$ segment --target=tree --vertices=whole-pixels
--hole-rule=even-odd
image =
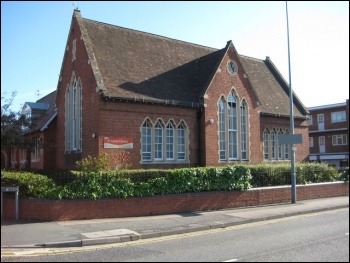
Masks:
[[[20,111],[16,112],[10,109],[13,101],[17,93],[14,90],[10,98],[1,97],[1,149],[26,149],[30,150],[34,145],[33,139],[28,136],[25,136],[24,128],[25,126],[27,131],[32,129],[35,126],[34,121],[21,114]]]

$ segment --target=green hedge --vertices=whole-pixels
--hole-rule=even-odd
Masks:
[[[161,170],[156,169],[144,170],[123,170],[115,172],[97,173],[84,173],[72,171],[61,174],[52,171],[44,175],[36,173],[2,171],[1,186],[19,186],[19,193],[22,198],[76,199],[124,198],[172,194],[189,192],[245,190],[254,187],[285,185],[290,185],[291,172],[290,163],[281,164],[239,165],[220,167],[208,167]],[[314,163],[296,163],[297,184],[328,182],[339,180],[348,180],[348,173],[340,173],[335,169],[324,164]]]

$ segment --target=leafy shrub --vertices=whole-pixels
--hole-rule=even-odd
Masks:
[[[132,167],[130,156],[130,152],[122,150],[112,154],[104,153],[100,153],[97,157],[93,157],[89,155],[85,158],[80,161],[76,162],[78,169],[84,173],[99,173],[114,170],[121,170],[128,169]]]
[[[57,187],[53,180],[44,175],[37,174],[28,172],[13,172],[1,171],[1,186],[12,187],[19,186],[19,197],[24,198],[44,198],[49,190]]]

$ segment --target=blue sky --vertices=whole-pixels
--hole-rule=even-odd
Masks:
[[[75,1],[84,18],[146,32],[218,49],[224,48],[228,40],[232,40],[239,54],[261,59],[270,58],[288,82],[289,81],[286,12],[286,1],[215,1],[178,1]],[[20,110],[25,101],[33,102],[56,89],[74,6],[74,1],[1,1],[1,95],[8,98],[14,90],[18,92],[11,108],[16,111]],[[349,98],[349,1],[294,2],[290,1],[288,5],[292,89],[306,107],[310,107],[343,102]]]

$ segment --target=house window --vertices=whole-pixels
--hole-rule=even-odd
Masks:
[[[331,121],[332,123],[337,122],[342,122],[346,121],[346,115],[345,111],[340,111],[336,112],[332,112],[331,115]]]
[[[237,128],[238,124],[237,115],[237,101],[234,92],[232,91],[229,96],[228,99],[228,119],[229,127],[228,125],[229,146],[229,160],[237,160],[238,158],[238,149],[237,137],[238,133]]]
[[[283,159],[283,154],[284,146],[282,145],[280,145],[279,140],[280,136],[284,135],[283,134],[283,133],[282,129],[279,129],[277,138],[278,142],[278,158],[279,160]]]
[[[347,145],[347,135],[345,134],[341,134],[343,135],[333,135],[332,138],[332,145],[336,146],[339,145]]]
[[[263,146],[264,160],[288,160],[289,158],[289,148],[290,148],[288,144],[280,145],[279,142],[279,137],[286,133],[287,134],[288,134],[288,130],[287,129],[285,133],[281,128],[278,129],[274,128],[270,130],[270,129],[266,127],[263,133]]]
[[[308,123],[309,125],[313,125],[313,117],[311,114],[309,117]]]
[[[276,159],[276,153],[277,149],[276,148],[277,142],[277,138],[275,129],[274,128],[271,132],[271,159]]]
[[[314,147],[314,142],[313,137],[309,137],[309,147]]]
[[[142,144],[141,161],[148,162],[160,162],[169,161],[174,162],[178,161],[182,162],[187,160],[188,145],[187,134],[187,129],[185,124],[182,120],[176,128],[175,121],[169,121],[166,127],[161,120],[158,120],[155,125],[152,125],[151,121],[147,119],[142,126],[141,132]]]
[[[31,153],[31,161],[36,161],[40,159],[40,144],[39,137],[35,137],[34,139],[33,137],[34,144],[34,148],[32,152]]]
[[[265,128],[264,132],[263,133],[264,152],[264,158],[265,160],[269,160],[269,136],[270,138],[269,133],[270,133],[268,129],[269,128]]]
[[[78,151],[82,150],[82,92],[81,82],[76,80],[76,78],[73,73],[72,81],[70,85],[68,86],[65,99],[65,146],[66,152]]]
[[[284,147],[284,151],[285,155],[284,159],[288,160],[289,158],[290,160],[290,146],[289,144],[285,144]],[[286,130],[286,134],[289,134],[289,130],[287,128]]]
[[[248,150],[248,109],[247,104],[243,99],[240,103],[239,101],[233,90],[229,94],[227,102],[223,96],[218,103],[218,118],[219,146],[219,161],[247,160],[249,155]]]
[[[241,104],[241,156],[242,160],[246,160],[248,159],[247,152],[247,105],[245,101],[242,101]]]
[[[178,160],[185,160],[186,156],[186,147],[185,149],[186,143],[186,139],[185,134],[186,130],[183,122],[181,122],[177,129],[177,137],[178,141],[177,145],[178,153]]]
[[[163,159],[163,130],[164,128],[162,124],[158,121],[155,126],[155,130],[154,128],[155,134],[155,160],[158,161]]]
[[[238,67],[235,61],[230,60],[227,65],[227,69],[230,74],[237,74],[238,68]]]
[[[225,108],[226,103],[224,99],[225,98],[222,98],[219,103],[219,156],[220,160],[226,160],[226,106]]]
[[[174,126],[173,122],[169,122],[166,128],[166,159],[169,160],[174,160],[174,136],[175,138],[174,130]]]
[[[142,161],[149,161],[151,160],[151,156],[152,150],[151,152],[152,140],[151,142],[152,136],[152,126],[149,120],[145,121],[142,127]]]

